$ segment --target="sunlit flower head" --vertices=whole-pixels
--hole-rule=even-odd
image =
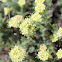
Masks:
[[[62,28],[60,27],[57,34],[59,36],[57,37],[62,37]]]
[[[5,3],[6,2],[8,1],[6,0],[0,0],[1,1]]]
[[[37,13],[32,14],[31,19],[36,22],[41,22],[42,21],[41,16],[40,14],[36,12]]]
[[[18,45],[19,46],[14,46],[14,49],[13,47],[9,53],[9,56],[13,62],[18,62],[23,61],[26,56],[27,53],[25,49],[24,49]]]
[[[42,50],[38,52],[38,58],[43,61],[49,60],[48,59],[48,57],[49,55],[47,51]]]
[[[4,10],[4,14],[7,15],[9,14],[10,10],[10,8],[5,7]]]
[[[35,6],[35,11],[38,12],[43,12],[45,9],[45,5],[40,3]]]
[[[40,50],[46,50],[47,48],[44,44],[40,46]]]
[[[30,18],[26,18],[22,23],[21,25],[20,23],[20,27],[19,27],[21,32],[22,32],[23,35],[32,35],[33,32],[35,28],[35,24],[34,23]]]
[[[25,5],[26,1],[24,0],[19,0],[18,2],[19,6],[23,7],[21,6]]]
[[[23,17],[19,15],[16,15],[15,18],[17,22],[22,22]]]
[[[59,49],[57,53],[56,54],[59,60],[60,59],[62,58],[62,49]]]
[[[58,40],[58,36],[55,34],[53,34],[50,38],[52,42],[56,42]]]
[[[20,15],[15,15],[17,16],[12,17],[8,23],[9,27],[15,27],[15,28],[19,27],[19,25],[23,20],[22,19],[24,18]]]

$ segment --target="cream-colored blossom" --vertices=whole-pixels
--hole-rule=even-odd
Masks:
[[[37,55],[40,60],[45,61],[49,59],[47,58],[52,58],[51,54],[50,53],[48,49],[47,51],[47,47],[44,45],[40,47],[40,50]]]
[[[56,42],[58,40],[58,36],[55,34],[53,34],[50,38],[52,42]]]
[[[19,27],[19,25],[22,21],[23,17],[21,15],[17,15],[13,17],[12,17],[8,23],[9,27],[15,27],[15,28]]]
[[[62,58],[62,49],[59,49],[57,53],[56,54],[59,60],[60,59]]]
[[[62,37],[62,28],[60,27],[57,34],[59,36],[57,37]]]
[[[42,21],[41,16],[40,14],[36,12],[37,13],[32,14],[31,19],[36,22],[41,22]]]
[[[14,49],[13,47],[9,53],[9,56],[13,62],[18,62],[23,61],[26,56],[27,53],[25,49],[24,49],[18,45],[19,46],[14,46]]]
[[[44,61],[48,60],[48,57],[49,55],[47,51],[42,50],[38,52],[38,57],[39,59]]]
[[[19,27],[21,32],[22,32],[23,35],[32,35],[32,34],[35,29],[35,25],[33,21],[29,18],[26,18],[22,23],[21,25],[20,23],[20,27]]]
[[[45,5],[40,3],[35,6],[35,11],[38,12],[43,12],[45,9]]]
[[[7,15],[8,15],[9,11],[10,13],[10,8],[5,7],[4,10],[4,14]]]
[[[46,50],[47,48],[44,44],[40,46],[40,50]]]
[[[19,6],[23,7],[21,6],[25,5],[26,1],[24,0],[19,0],[18,2]]]
[[[7,2],[7,0],[0,0],[0,1],[4,2]]]

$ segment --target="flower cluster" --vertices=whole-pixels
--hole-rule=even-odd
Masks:
[[[44,44],[40,46],[40,50],[46,50],[47,48]]]
[[[39,51],[38,54],[39,59],[44,61],[47,60],[48,60],[48,55],[47,51],[41,50],[43,51]]]
[[[54,42],[58,41],[58,36],[55,34],[53,34],[53,36],[52,34],[50,38],[52,42]]]
[[[20,25],[20,27],[19,27],[21,32],[22,32],[23,35],[32,35],[33,32],[35,28],[35,24],[34,23],[30,18],[26,18]]]
[[[62,37],[62,28],[60,27],[57,33],[58,37]]]
[[[7,15],[8,15],[9,11],[10,13],[10,8],[5,7],[4,10],[4,14]]]
[[[15,28],[19,27],[19,25],[23,20],[22,19],[24,18],[20,15],[15,15],[17,16],[12,17],[8,23],[9,27],[15,27]]]
[[[45,0],[35,0],[35,5],[36,3],[35,9],[35,13],[31,15],[31,19],[35,22],[42,22],[42,21],[41,17],[42,19],[42,15],[39,14],[39,13],[44,11],[45,9],[45,5],[43,4]]]
[[[62,49],[59,49],[57,53],[56,54],[59,60],[60,59],[62,58]]]
[[[47,51],[47,47],[45,45],[41,45],[43,46],[40,46],[40,51],[38,53],[38,57],[39,59],[45,61],[49,59],[47,58],[51,58],[51,54],[50,53],[48,49]]]
[[[7,0],[0,0],[0,1],[4,2],[7,2]]]
[[[45,9],[45,5],[43,4],[45,0],[35,0],[36,6],[35,7],[35,11],[41,13],[39,12],[43,12]]]
[[[41,22],[42,20],[41,19],[41,15],[40,14],[36,12],[37,13],[32,14],[31,19],[36,22]]]
[[[52,42],[55,42],[62,37],[62,28],[60,27],[58,31],[57,30],[56,34],[53,34],[50,38]]]
[[[19,0],[18,3],[21,8],[23,5],[25,5],[26,1],[24,0]]]
[[[45,9],[45,5],[43,4],[45,0],[35,0],[35,5],[36,3],[35,9],[35,13],[31,15],[31,19],[35,22],[42,22],[42,15],[40,15],[40,12],[43,12]]]
[[[19,27],[21,32],[22,32],[22,35],[28,36],[27,35],[32,35],[33,32],[35,31],[35,26],[37,26],[35,25],[35,22],[42,22],[42,19],[41,19],[42,15],[39,14],[39,12],[43,12],[44,10],[46,8],[44,7],[45,5],[43,4],[44,3],[44,0],[41,1],[41,0],[35,0],[36,5],[37,4],[35,8],[37,8],[36,11],[34,14],[32,14],[30,18],[25,18],[25,20],[23,20],[23,22],[22,22],[22,16],[19,15],[17,15],[11,18],[10,21],[8,22],[9,27],[15,27],[15,28],[18,28]],[[23,5],[25,5],[26,1],[25,0],[19,0],[18,3],[22,7]],[[39,10],[37,11],[37,10]],[[40,4],[40,5],[39,5]],[[38,7],[38,8],[37,7]],[[22,23],[21,22],[22,22]],[[20,24],[21,23],[21,24]]]
[[[11,51],[10,50],[9,55],[12,61],[15,62],[23,61],[26,56],[27,53],[25,49],[24,49],[18,45],[19,46],[14,46],[13,50],[12,48]]]
[[[45,5],[40,3],[36,5],[35,10],[36,12],[40,12],[39,13],[44,11],[45,9]]]

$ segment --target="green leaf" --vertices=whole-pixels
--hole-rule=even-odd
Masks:
[[[32,46],[31,46],[28,51],[28,52],[32,53],[33,52],[35,48]]]

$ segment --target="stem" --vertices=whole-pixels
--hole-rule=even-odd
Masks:
[[[8,15],[8,16],[10,20],[10,12]]]
[[[50,1],[50,5],[49,10],[51,10],[52,0]]]
[[[23,5],[21,8],[21,15],[23,15]]]

